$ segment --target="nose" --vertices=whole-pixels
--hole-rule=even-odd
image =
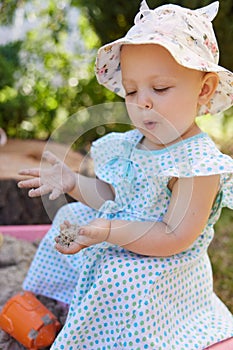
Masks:
[[[151,98],[149,94],[145,91],[139,91],[138,93],[138,97],[137,102],[138,106],[143,109],[147,109],[149,110],[153,108],[153,103]]]

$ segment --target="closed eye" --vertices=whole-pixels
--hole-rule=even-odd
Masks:
[[[136,93],[136,91],[128,91],[130,92],[126,92],[126,96],[128,96],[132,95]]]
[[[163,88],[153,88],[153,90],[157,93],[162,93],[167,91],[171,88],[170,87],[167,87]]]
[[[164,88],[153,88],[153,91],[157,93],[161,93],[161,94],[169,90],[170,88],[171,87],[166,87]],[[138,92],[135,90],[132,91],[130,91],[126,92],[126,97],[129,96],[131,96],[135,94],[136,93]]]

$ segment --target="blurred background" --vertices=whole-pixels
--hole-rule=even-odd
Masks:
[[[7,133],[8,137],[23,139],[27,138],[48,139],[52,131],[80,109],[109,101],[120,101],[119,97],[98,85],[94,73],[94,63],[96,52],[99,46],[122,36],[132,26],[134,17],[140,7],[140,0],[128,1],[96,0],[1,0],[0,6],[0,125]],[[214,24],[220,48],[221,55],[220,64],[233,71],[233,46],[232,42],[233,32],[233,9],[232,0],[220,0],[220,10]],[[224,149],[229,146],[233,132],[233,111],[231,110],[209,122],[208,116],[201,122],[204,129],[209,125],[208,130]],[[182,0],[169,2],[195,8],[210,4],[209,0]],[[154,8],[167,2],[160,0],[148,0],[149,7]],[[92,132],[89,139],[99,137]]]
[[[96,52],[99,46],[122,36],[132,26],[134,17],[140,7],[140,0],[16,0],[0,0],[0,127],[5,130],[9,140],[36,140],[45,141],[49,139],[54,130],[64,123],[74,114],[85,108],[107,102],[123,101],[121,99],[97,83],[94,73],[94,64]],[[216,226],[216,237],[210,248],[210,252],[213,265],[216,291],[233,312],[233,213],[227,209],[223,211],[219,222]],[[233,5],[232,0],[220,0],[220,8],[218,16],[214,21],[214,25],[221,53],[220,64],[233,71]],[[220,115],[199,118],[198,123],[203,130],[209,133],[222,151],[232,156],[233,152],[233,108]],[[125,130],[126,126],[119,124],[116,118],[116,125],[112,124],[103,128],[94,128],[87,133],[74,144],[75,151],[85,153],[93,140],[114,129]],[[0,198],[0,224],[16,224],[27,223],[27,219],[21,214],[20,218],[5,220],[7,201]],[[174,1],[170,2],[195,9],[210,4],[210,0],[188,0]],[[148,0],[149,7],[153,8],[169,2],[158,0]],[[7,188],[5,182],[1,181],[0,195],[9,199],[9,192],[3,192]],[[80,118],[80,128],[89,123],[88,118]],[[43,223],[41,217],[37,216],[34,221],[28,219],[28,223]],[[19,197],[17,201],[18,205],[23,198]],[[38,208],[38,200],[34,205]],[[3,146],[0,153],[5,151]],[[12,188],[12,182],[8,185]]]

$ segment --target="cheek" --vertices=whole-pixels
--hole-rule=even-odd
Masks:
[[[179,98],[180,102],[181,100],[183,104],[187,106],[193,106],[198,104],[199,97],[199,93],[200,93],[198,88],[194,86],[193,88],[189,89],[183,90],[181,96],[183,96]]]
[[[197,110],[198,104],[198,98],[197,100],[196,96],[190,96],[192,95],[184,97],[183,100],[181,104],[184,110],[187,113],[195,114]]]
[[[131,103],[126,100],[125,103],[126,103],[126,107],[128,112],[128,114],[130,118],[131,119],[135,119],[136,115],[136,112],[137,108],[136,104]]]

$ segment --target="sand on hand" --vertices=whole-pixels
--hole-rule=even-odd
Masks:
[[[79,226],[76,224],[71,224],[68,226],[64,226],[64,227],[60,229],[60,233],[57,237],[57,243],[58,243],[63,246],[68,247],[69,247],[72,242],[77,241],[79,230],[80,226]]]

